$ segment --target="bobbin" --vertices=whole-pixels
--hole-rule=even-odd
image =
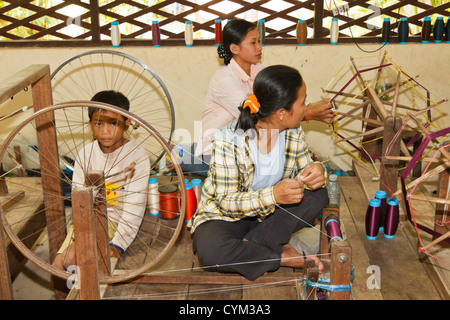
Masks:
[[[178,187],[175,185],[165,185],[158,188],[160,196],[160,210],[161,218],[167,220],[173,220],[179,217],[179,210]]]
[[[343,241],[342,231],[341,233],[339,218],[336,215],[330,214],[326,220],[325,223],[325,227],[327,231],[327,233],[330,239],[330,243],[333,241]]]

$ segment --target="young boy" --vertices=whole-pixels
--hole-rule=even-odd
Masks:
[[[110,242],[110,253],[111,257],[119,258],[134,240],[141,224],[145,210],[148,182],[150,171],[150,165],[147,152],[133,139],[127,139],[124,135],[130,124],[131,120],[108,110],[93,108],[89,108],[90,125],[93,132],[94,141],[86,145],[80,150],[76,160],[72,183],[73,188],[83,186],[85,181],[85,173],[94,170],[100,170],[104,172],[105,180],[107,211]],[[52,264],[62,269],[76,264],[75,248],[72,228]],[[113,91],[101,91],[90,100],[111,104],[129,111],[129,101],[122,93]]]

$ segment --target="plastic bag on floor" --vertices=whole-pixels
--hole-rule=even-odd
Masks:
[[[292,234],[289,243],[294,249],[301,254],[303,252],[307,255],[315,255],[319,252],[320,236],[320,226],[315,227],[307,227],[300,230]]]

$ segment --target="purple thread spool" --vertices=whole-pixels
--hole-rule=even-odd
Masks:
[[[152,26],[151,31],[152,29],[152,38],[153,46],[156,47],[160,47],[160,33],[159,22],[155,20],[153,21],[152,22]]]
[[[395,237],[395,234],[398,227],[399,219],[399,211],[398,200],[395,198],[389,198],[387,201],[387,211],[385,220],[384,225],[384,237],[391,239]]]
[[[383,231],[384,227],[384,223],[387,209],[387,205],[386,192],[381,190],[379,190],[375,192],[375,198],[380,200],[380,226],[379,231]]]
[[[339,222],[335,219],[329,219],[326,223],[325,227],[326,225],[327,232],[330,238],[330,241],[337,240],[338,240],[342,241],[343,239],[341,231]]]
[[[368,207],[366,213],[365,225],[366,229],[366,238],[370,240],[375,240],[379,231],[380,221],[380,211],[379,213],[380,207],[380,200],[378,199],[374,198],[370,199]]]

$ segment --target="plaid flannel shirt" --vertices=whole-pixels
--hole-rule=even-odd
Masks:
[[[202,196],[196,212],[190,222],[192,233],[200,223],[212,220],[236,221],[248,217],[256,217],[261,220],[271,214],[275,209],[276,204],[273,192],[273,187],[268,187],[253,191],[251,187],[253,182],[255,164],[249,146],[249,136],[241,130],[234,131],[236,120],[219,130],[218,130],[213,139],[213,145],[209,171],[202,188]],[[285,139],[285,158],[283,178],[293,177],[298,178],[306,165],[313,162],[305,141],[305,135],[301,126],[294,129],[287,129]],[[327,178],[326,170],[324,170],[325,178]]]

